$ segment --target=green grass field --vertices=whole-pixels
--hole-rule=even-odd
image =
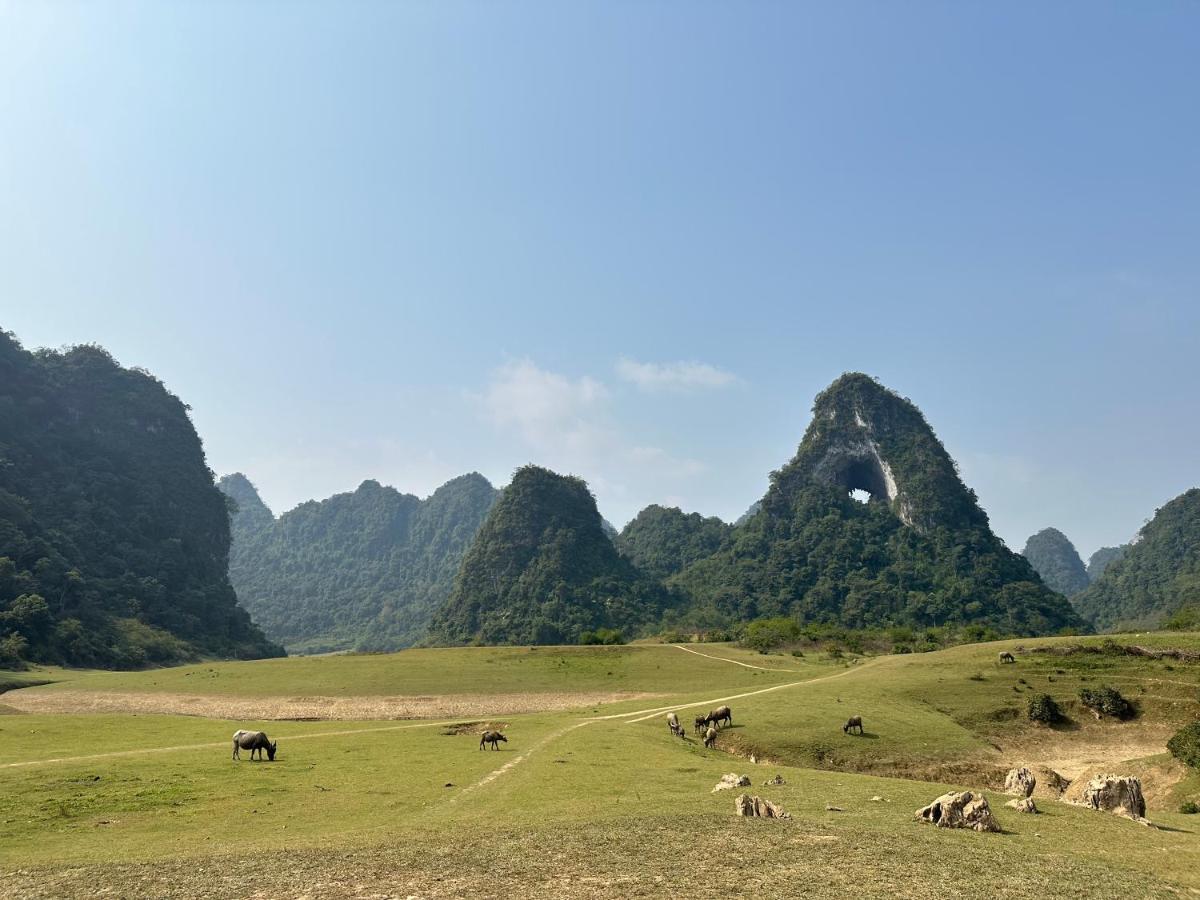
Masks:
[[[1022,642],[965,646],[931,654],[852,660],[753,654],[730,646],[428,650],[201,665],[134,673],[32,671],[20,681],[55,680],[0,697],[0,780],[0,894],[17,897],[113,896],[662,896],[703,889],[727,895],[927,897],[943,891],[949,878],[969,877],[961,896],[1039,897],[1064,892],[1083,897],[1173,896],[1200,892],[1200,817],[1176,813],[1181,798],[1200,796],[1200,781],[1163,755],[1162,744],[1177,724],[1199,717],[1200,665],[1106,654],[1048,655],[1031,650],[1081,640],[1025,641],[1016,665],[998,666],[996,650]],[[1003,835],[951,832],[917,823],[912,812],[948,787],[992,788],[1006,765],[1060,759],[1084,765],[1096,759],[1144,777],[1155,828],[1050,801],[1035,818],[1003,807],[1003,795],[990,794]],[[470,714],[447,719],[302,721],[138,712],[139,697],[185,705],[201,694],[212,704],[297,697],[378,697],[400,695],[456,696]],[[735,718],[712,751],[667,733],[664,711],[675,708],[684,721],[726,697]],[[732,815],[734,792],[709,793],[722,773],[750,774],[754,792],[778,802],[793,815],[785,821],[745,821]],[[1140,717],[1129,723],[1096,722],[1075,700],[1080,685],[1110,683],[1139,705]],[[280,743],[276,762],[231,762],[229,735],[238,727],[262,728]],[[516,695],[590,699],[576,708],[496,716],[488,705]],[[1030,724],[1022,716],[1028,693],[1046,691],[1062,702],[1071,720],[1056,730]],[[88,702],[99,694],[131,705],[126,712],[36,712],[42,702]],[[497,752],[478,750],[478,732],[488,724],[503,727],[510,740]],[[1129,637],[1131,643],[1200,648],[1198,635]],[[866,735],[844,736],[840,725],[852,712],[864,716]],[[786,784],[762,786],[776,772]]]

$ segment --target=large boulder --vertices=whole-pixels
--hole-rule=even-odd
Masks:
[[[735,798],[735,811],[738,816],[786,819],[790,818],[790,814],[786,813],[777,805],[760,797],[743,794]]]
[[[1098,774],[1090,778],[1078,780],[1066,798],[1069,802],[1089,808],[1112,813],[1146,823],[1145,814],[1145,803],[1140,780],[1133,776],[1119,776],[1111,774]]]
[[[713,789],[712,793],[751,785],[751,781],[748,776],[735,773],[730,773],[723,776]]]
[[[983,832],[1000,832],[1001,828],[992,815],[988,801],[981,793],[972,791],[948,792],[915,813],[915,817],[943,828],[963,828]]]
[[[1007,774],[1004,787],[1005,793],[1027,798],[1032,796],[1036,783],[1036,778],[1029,768],[1021,767],[1010,770]]]

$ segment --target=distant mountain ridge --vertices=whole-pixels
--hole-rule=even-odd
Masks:
[[[1069,597],[1085,589],[1090,582],[1087,570],[1073,544],[1061,531],[1053,528],[1045,528],[1029,538],[1022,552],[1049,588]]]
[[[481,474],[473,473],[450,480],[424,501],[368,479],[354,491],[303,504],[275,519],[247,478],[237,472],[222,479],[219,486],[235,502],[230,577],[241,601],[272,638],[297,651],[312,652],[347,649],[395,651],[424,639],[431,615],[448,597],[462,557],[499,493]]]
[[[200,656],[254,658],[281,654],[238,605],[227,575],[230,528],[225,500],[216,487],[185,405],[148,372],[122,367],[99,346],[79,346],[61,352],[24,350],[13,336],[0,331],[0,665],[11,665],[21,658],[74,665],[125,668],[176,662]]]

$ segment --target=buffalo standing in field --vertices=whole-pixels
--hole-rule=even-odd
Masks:
[[[850,733],[853,729],[857,728],[859,735],[863,734],[863,725],[861,716],[854,715],[849,718],[843,728],[844,733]]]
[[[998,659],[1000,664],[1012,663],[1016,662],[1014,655],[1008,651],[1001,651],[998,655]]]
[[[717,727],[709,726],[704,736],[703,744],[707,748],[715,748],[718,732]]]
[[[670,712],[667,717],[667,724],[672,735],[683,736],[683,729],[680,724],[677,714],[674,712]]]
[[[269,761],[274,761],[278,744],[270,742],[265,732],[240,730],[233,734],[233,749],[232,758],[236,760],[240,759],[240,750],[251,750],[251,761],[257,751],[261,762],[263,749],[267,752]]]
[[[705,715],[699,715],[694,718],[694,730],[697,735],[703,735],[708,723],[708,717]]]
[[[490,744],[492,750],[498,750],[498,742],[503,742],[507,743],[507,739],[500,731],[489,730],[482,733],[479,747],[480,751],[484,749],[485,744]]]
[[[706,722],[719,727],[723,724],[732,725],[732,718],[731,707],[723,705],[709,712],[705,719]]]

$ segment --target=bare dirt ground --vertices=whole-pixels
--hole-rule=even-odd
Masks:
[[[49,714],[80,713],[122,713],[180,715],[249,721],[293,720],[306,721],[348,721],[490,717],[549,711],[558,711],[660,696],[652,693],[626,692],[542,692],[497,694],[430,696],[291,697],[232,697],[219,695],[60,690],[56,691],[16,690],[5,694],[6,704],[22,712]]]

